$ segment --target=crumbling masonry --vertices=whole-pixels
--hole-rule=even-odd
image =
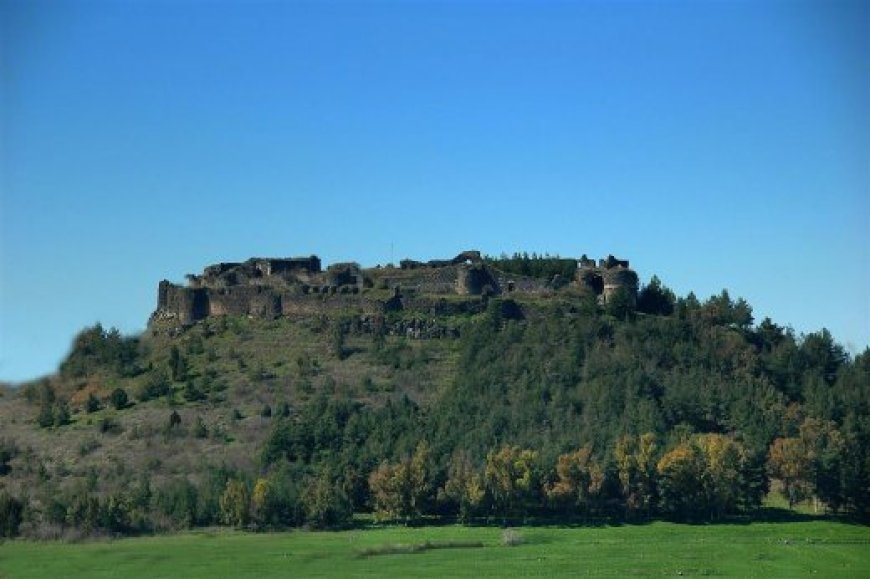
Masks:
[[[593,293],[605,305],[620,291],[632,301],[636,300],[639,279],[627,262],[610,256],[596,263],[584,255],[578,262],[575,280],[544,280],[505,273],[485,262],[478,251],[465,251],[452,259],[423,262],[403,260],[398,268],[389,266],[364,269],[356,263],[336,263],[323,270],[318,256],[294,258],[253,258],[241,263],[220,263],[206,267],[201,275],[187,275],[188,283],[185,287],[165,280],[159,283],[157,310],[151,315],[150,324],[188,325],[211,316],[238,315],[269,319],[285,316],[306,315],[351,309],[376,316],[391,310],[407,309],[435,315],[481,311],[482,298],[504,294],[540,294],[571,290]]]

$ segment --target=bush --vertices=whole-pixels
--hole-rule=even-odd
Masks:
[[[127,407],[129,401],[128,396],[125,390],[121,388],[115,388],[112,392],[109,397],[109,402],[115,409],[119,410],[123,409]]]
[[[0,476],[7,475],[11,470],[9,463],[18,453],[18,448],[14,441],[6,439],[0,439]]]
[[[70,421],[70,413],[68,404],[64,401],[59,401],[55,403],[53,410],[53,422],[55,426],[62,426],[68,424]]]
[[[96,412],[100,410],[102,406],[98,398],[92,393],[89,395],[85,405],[85,409],[87,413],[91,413]]]
[[[74,340],[71,352],[60,366],[60,374],[67,378],[84,377],[93,374],[107,371],[118,376],[132,376],[138,373],[137,358],[138,340],[134,338],[124,338],[116,328],[105,331],[99,323],[94,326],[87,328],[78,334]]]
[[[325,472],[317,477],[309,479],[303,493],[303,503],[307,523],[313,528],[333,528],[346,525],[352,518],[352,504],[344,490],[334,483]]]
[[[101,434],[118,434],[122,432],[122,427],[116,420],[111,417],[105,417],[100,419],[98,423],[98,428]]]
[[[39,414],[37,418],[37,424],[43,428],[47,428],[53,426],[54,422],[54,418],[53,409],[51,405],[42,405]]]
[[[142,402],[154,399],[163,396],[169,396],[172,392],[172,388],[167,375],[165,371],[161,370],[157,370],[150,373],[140,388],[137,394],[137,398]]]
[[[180,426],[182,421],[181,417],[177,411],[173,410],[173,411],[170,415],[168,422],[168,429],[176,428]]]
[[[239,480],[231,479],[227,481],[225,489],[219,500],[221,515],[221,519],[225,524],[236,527],[244,526],[249,520],[249,509],[251,498],[246,484]]]
[[[193,433],[196,438],[207,438],[208,434],[208,430],[205,423],[201,417],[197,417],[193,429]]]
[[[154,506],[156,511],[169,519],[171,527],[176,529],[183,528],[188,528],[196,522],[198,492],[195,486],[185,478],[179,478],[171,481],[157,491],[154,498]]]
[[[23,518],[24,506],[23,502],[4,492],[0,496],[0,537],[6,537],[10,538],[18,535],[19,528]]]
[[[290,408],[289,404],[285,401],[280,404],[276,413],[277,416],[283,418],[290,416]]]
[[[204,400],[207,396],[198,388],[196,386],[192,380],[187,380],[185,384],[183,395],[186,400],[190,402],[194,402]]]

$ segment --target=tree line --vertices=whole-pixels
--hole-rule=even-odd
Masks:
[[[828,510],[867,520],[870,504],[870,350],[852,357],[824,330],[800,336],[768,319],[756,324],[749,304],[724,292],[702,301],[692,294],[678,298],[655,277],[640,291],[636,306],[617,311],[599,307],[591,296],[554,299],[526,311],[523,319],[505,318],[499,299],[491,299],[486,312],[469,318],[454,345],[455,367],[448,381],[433,386],[433,396],[419,403],[398,392],[382,405],[320,393],[304,404],[269,415],[272,427],[262,447],[256,472],[221,469],[195,473],[153,485],[144,474],[113,496],[80,487],[37,501],[0,492],[0,529],[10,535],[30,520],[117,534],[216,524],[261,528],[342,526],[356,513],[373,513],[378,519],[416,522],[438,517],[469,521],[535,518],[716,520],[756,512],[772,485],[791,504],[814,497]],[[108,368],[118,376],[147,372],[146,387],[186,380],[187,368],[177,349],[170,351],[168,368],[153,368],[136,346],[100,328],[79,339],[63,370],[74,376]],[[67,419],[61,400],[36,387],[31,394],[55,427]]]

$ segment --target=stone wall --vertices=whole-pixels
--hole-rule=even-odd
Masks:
[[[201,275],[189,275],[187,288],[165,280],[159,283],[157,308],[150,322],[164,321],[179,325],[187,325],[210,316],[233,315],[270,319],[282,316],[306,316],[326,313],[354,311],[378,317],[388,311],[407,310],[435,316],[482,312],[485,304],[479,297],[512,293],[525,294],[558,292],[569,280],[546,280],[508,274],[487,266],[477,251],[466,251],[449,260],[433,260],[425,263],[403,260],[401,269],[392,267],[364,269],[355,263],[336,263],[323,272],[318,257],[280,259],[254,258],[242,263],[220,263],[206,267]],[[628,267],[628,262],[611,256],[596,263],[584,255],[580,260],[573,286],[590,291],[604,304],[621,288],[626,290],[632,300],[636,299],[638,284],[637,274]],[[385,298],[383,290],[391,290],[393,298]],[[467,301],[444,296],[468,296]]]
[[[621,290],[625,290],[631,302],[636,303],[638,288],[638,276],[629,266],[629,262],[625,260],[620,260],[611,255],[599,261],[597,267],[592,259],[588,259],[585,255],[579,260],[575,280],[576,284],[581,288],[598,296],[600,303],[605,304],[612,298],[615,293]]]

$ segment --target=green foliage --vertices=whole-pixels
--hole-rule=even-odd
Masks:
[[[121,541],[8,541],[2,545],[2,568],[9,577],[124,577],[130,579],[177,576],[182,569],[186,578],[195,579],[225,576],[230,568],[234,577],[253,579],[288,576],[288,559],[292,562],[292,576],[309,577],[339,576],[458,577],[575,576],[582,573],[594,576],[629,577],[638,575],[663,576],[781,577],[789,579],[819,577],[867,577],[870,566],[867,545],[869,530],[865,527],[830,520],[730,525],[688,525],[659,522],[643,525],[596,525],[581,529],[555,525],[519,529],[524,544],[509,548],[502,545],[503,529],[486,525],[460,529],[450,525],[424,527],[389,526],[334,532],[247,533],[209,530],[165,536],[149,536]],[[366,557],[367,552],[385,556]]]
[[[88,398],[85,404],[85,409],[87,413],[93,413],[98,411],[103,407],[100,401],[92,392],[88,397]]]
[[[116,328],[105,331],[99,323],[94,326],[87,328],[77,335],[73,342],[72,348],[70,353],[60,366],[60,374],[66,378],[74,378],[87,376],[93,374],[104,374],[127,377],[136,375],[139,371],[137,363],[138,349],[138,340],[134,338],[124,338]]]
[[[627,515],[631,517],[640,514],[649,517],[656,500],[657,494],[656,464],[658,449],[655,435],[651,432],[639,436],[623,435],[616,442],[613,453],[616,465]]]
[[[115,409],[120,410],[126,408],[128,404],[128,397],[127,393],[124,389],[119,387],[114,389],[111,393],[109,397],[109,402]]]
[[[19,528],[23,520],[24,508],[23,502],[4,491],[0,493],[0,537],[11,538],[18,535]]]
[[[316,476],[309,478],[303,490],[302,499],[307,524],[316,529],[337,528],[348,524],[352,516],[352,504],[345,491],[336,483],[328,472],[324,470]]]
[[[208,434],[208,429],[202,417],[197,416],[195,422],[194,421],[193,433],[194,437],[202,439],[207,438]]]
[[[332,354],[340,360],[345,359],[349,353],[345,347],[347,330],[342,320],[338,320],[331,325],[330,334],[330,349]]]
[[[157,369],[150,372],[141,384],[137,394],[137,400],[144,402],[163,396],[167,396],[171,395],[173,391],[166,371],[162,369]]]
[[[538,496],[540,475],[537,463],[538,455],[536,451],[515,446],[505,446],[499,449],[491,451],[487,456],[484,474],[485,487],[492,500],[495,513],[505,516],[523,514],[540,500]]]
[[[180,427],[182,421],[181,417],[176,410],[173,410],[169,417],[167,424],[167,429],[175,429]]]
[[[175,478],[158,488],[154,496],[154,507],[157,512],[165,517],[173,529],[182,529],[191,527],[197,520],[197,508],[198,492],[196,487],[185,478]]]
[[[10,461],[18,455],[19,451],[18,446],[10,439],[2,438],[4,439],[0,439],[0,476],[8,475],[11,471]]]
[[[101,363],[87,371],[100,375],[95,381],[60,376],[25,386],[23,393],[46,428],[71,419],[64,400],[76,389],[92,383],[117,386],[107,401],[117,410],[127,407],[126,391],[144,403],[122,417],[147,457],[81,471],[40,456],[11,462],[0,453],[0,476],[13,464],[10,490],[30,480],[38,493],[36,519],[96,533],[178,529],[198,525],[230,524],[272,529],[303,525],[342,526],[353,512],[373,511],[376,518],[412,522],[447,515],[470,523],[479,517],[652,518],[715,520],[757,510],[770,485],[784,489],[794,505],[805,496],[819,499],[821,507],[857,518],[870,516],[870,351],[851,359],[826,330],[801,337],[767,319],[753,327],[751,307],[723,292],[702,303],[692,295],[678,299],[655,277],[639,292],[636,317],[629,299],[620,306],[617,294],[604,309],[570,293],[514,298],[522,315],[511,314],[508,300],[493,298],[449,319],[459,336],[430,341],[385,334],[383,321],[377,320],[365,331],[345,323],[358,313],[343,313],[332,319],[260,321],[234,317],[195,325],[176,336],[154,334],[137,343],[137,364],[148,371],[134,377],[115,375]],[[141,463],[156,475],[147,501],[135,503],[126,488]],[[72,434],[95,422],[101,433],[120,432],[120,420],[111,410],[94,418],[78,417]],[[219,442],[222,453],[202,453],[203,460],[157,459],[166,448],[190,450],[191,455]],[[102,439],[85,433],[104,447],[100,454],[78,441],[90,461],[127,441]],[[115,340],[92,332],[79,349],[76,360],[96,360],[86,343]],[[189,415],[191,439],[182,439],[178,419]],[[238,471],[215,467],[209,459],[246,465]],[[274,419],[242,421],[241,411]],[[146,402],[165,396],[171,407]],[[251,452],[259,450],[260,464],[250,465]]]
[[[660,508],[665,515],[681,520],[716,519],[756,506],[758,499],[754,494],[756,485],[745,484],[756,475],[752,458],[740,443],[723,435],[713,433],[694,436],[680,443],[662,456],[657,465],[661,495]]]
[[[71,417],[69,407],[67,402],[63,400],[60,400],[55,403],[54,414],[54,426],[62,426],[69,423]]]
[[[454,512],[458,512],[459,517],[462,522],[468,522],[478,513],[486,494],[482,474],[473,464],[467,452],[457,451],[452,457],[448,467],[447,480],[440,494],[441,501],[452,503]]]
[[[203,400],[207,397],[205,393],[197,387],[192,379],[188,379],[185,383],[183,394],[184,399],[190,402],[194,402]]]
[[[648,284],[642,288],[638,294],[637,301],[637,311],[648,314],[657,315],[668,316],[673,313],[676,301],[676,296],[671,290],[663,285],[658,277],[653,275]]]
[[[699,319],[709,324],[731,326],[741,329],[748,329],[753,321],[752,308],[743,298],[739,298],[736,302],[732,300],[727,290],[723,289],[719,295],[712,296],[702,305],[697,310],[695,314]]]
[[[119,434],[122,430],[121,426],[116,419],[110,416],[106,416],[99,419],[98,424],[98,428],[101,434]]]
[[[71,417],[68,404],[65,400],[57,399],[50,402],[46,399],[41,404],[37,420],[38,425],[44,428],[55,426],[63,426],[69,423]]]
[[[576,451],[559,455],[555,468],[556,480],[545,487],[546,495],[557,508],[585,515],[599,506],[604,480],[604,473],[600,466],[593,461],[590,445]]]
[[[515,253],[511,256],[503,254],[497,258],[486,256],[485,261],[497,269],[507,273],[550,280],[557,275],[566,280],[573,279],[577,266],[577,260],[546,254],[540,255],[536,253],[529,254],[524,252],[522,253]]]
[[[173,345],[170,350],[168,365],[173,382],[184,382],[187,378],[187,362],[177,346]]]
[[[249,519],[250,494],[247,486],[243,481],[232,479],[227,481],[225,490],[220,499],[221,519],[224,524],[237,527],[241,527],[247,524]]]
[[[394,465],[384,462],[369,475],[369,485],[376,517],[382,519],[402,519],[407,523],[419,518],[422,514],[432,491],[431,480],[431,458],[428,446],[422,441],[412,456],[407,456]]]
[[[41,427],[45,428],[50,427],[54,425],[54,410],[53,403],[49,404],[45,404],[41,405],[39,413],[37,419],[37,424]]]
[[[629,320],[635,311],[635,305],[631,295],[626,288],[620,287],[610,294],[606,302],[605,307],[606,313],[619,320]]]
[[[306,481],[304,469],[298,467],[283,461],[273,467],[265,478],[258,479],[252,493],[252,518],[258,525],[273,528],[282,528],[302,525],[305,521],[305,514],[302,499]]]

